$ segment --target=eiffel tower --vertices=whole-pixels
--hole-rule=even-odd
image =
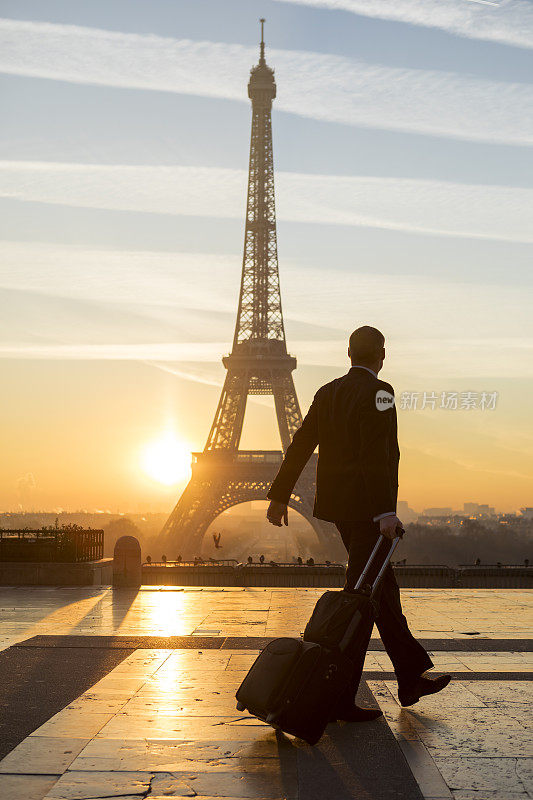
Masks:
[[[291,373],[296,367],[296,359],[287,352],[280,292],[277,247],[271,119],[272,102],[276,95],[274,72],[265,62],[264,23],[262,18],[259,63],[251,69],[248,91],[252,104],[252,121],[243,264],[237,318],[231,354],[222,359],[227,373],[214,419],[203,453],[193,453],[192,477],[161,532],[161,540],[185,558],[198,554],[207,528],[220,513],[242,502],[264,499],[284,456],[281,451],[240,451],[239,447],[248,395],[273,395],[283,453],[303,420]],[[314,518],[312,514],[317,457],[314,453],[297,483],[289,504],[310,523],[330,558],[345,557],[337,532],[332,524]]]

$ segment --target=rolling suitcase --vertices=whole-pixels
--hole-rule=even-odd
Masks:
[[[341,694],[347,687],[353,672],[353,663],[341,653],[334,653],[315,643],[308,643],[296,638],[278,638],[269,643],[259,655],[236,693],[238,711],[246,709],[252,714],[275,728],[302,738],[310,744],[318,742],[328,722],[332,709]]]
[[[347,653],[366,647],[368,636],[359,637],[358,632],[362,629],[361,620],[371,609],[371,596],[375,590],[398,541],[398,537],[376,579],[374,588],[365,594],[364,581],[382,540],[375,547],[356,586],[359,595],[346,592],[327,592],[326,595],[347,596],[352,599],[361,596],[366,602],[348,611],[362,613],[361,617],[348,618],[344,602],[333,604],[328,600],[326,611],[322,595],[311,618],[314,622],[311,634],[318,633],[322,641],[309,641],[292,638],[278,638],[269,643],[259,655],[236,693],[238,711],[246,710],[273,727],[297,736],[311,744],[318,742],[340,697],[348,688],[354,677],[354,663]],[[342,612],[343,623],[339,626],[334,619],[333,605]],[[329,626],[334,626],[335,636],[325,636]]]

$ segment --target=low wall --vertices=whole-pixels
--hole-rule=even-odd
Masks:
[[[457,585],[463,588],[531,588],[533,584],[533,567],[479,567],[477,568],[461,568],[457,570],[458,574],[458,581]]]
[[[319,567],[297,566],[291,567],[249,566],[243,567],[199,565],[195,566],[182,566],[142,565],[142,583],[149,585],[208,586],[246,586],[291,587],[343,587],[345,571],[343,567]]]
[[[142,584],[149,585],[205,586],[236,586],[341,588],[344,584],[345,569],[339,566],[287,566],[281,567],[253,566],[166,565],[153,565],[143,564],[142,569]],[[394,572],[401,588],[531,588],[533,584],[533,567],[516,568],[512,567],[490,568],[451,568],[444,566],[394,566]]]
[[[112,584],[113,559],[105,558],[97,561],[72,563],[48,562],[0,562],[0,585],[7,586],[21,585],[64,586],[108,585]]]

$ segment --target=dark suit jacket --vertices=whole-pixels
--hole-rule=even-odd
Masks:
[[[376,395],[380,390],[393,395],[393,388],[363,368],[353,366],[347,374],[319,388],[301,426],[294,435],[283,462],[268,494],[268,498],[287,503],[300,474],[318,444],[319,449],[314,510],[314,516],[328,521],[357,521],[369,520],[378,515],[396,510],[399,454],[395,405],[379,404],[384,410],[377,410]]]

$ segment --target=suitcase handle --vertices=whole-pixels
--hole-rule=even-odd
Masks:
[[[404,532],[404,528],[398,528],[399,534],[392,541],[387,555],[372,585],[371,593],[371,597],[375,594],[388,564]],[[374,560],[385,538],[381,533],[357,582],[354,591],[358,591],[363,584],[366,578]]]
[[[385,571],[396,548],[405,530],[399,526],[397,527],[398,535],[391,542],[391,546],[373,583],[371,588],[370,599],[374,596]],[[357,611],[347,628],[339,644],[339,650],[343,653],[348,646],[359,624],[361,617],[361,613]],[[374,559],[385,537],[381,533],[359,578],[355,587],[355,591],[360,589],[366,577]]]

